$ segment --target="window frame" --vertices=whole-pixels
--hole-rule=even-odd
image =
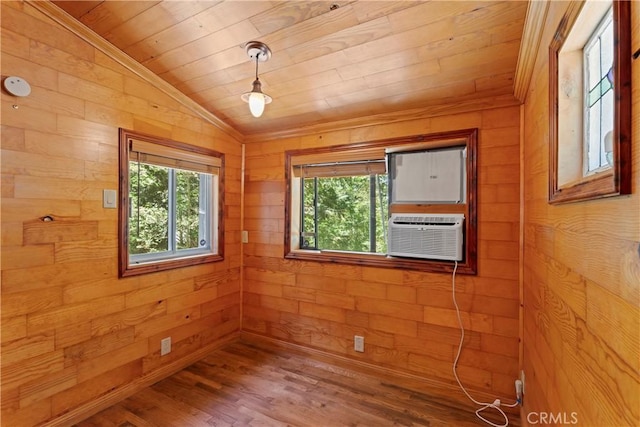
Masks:
[[[566,126],[570,119],[565,116],[563,124],[559,112],[559,76],[562,65],[561,55],[566,41],[572,36],[573,31],[582,31],[585,27],[575,24],[587,2],[577,1],[571,2],[556,31],[549,48],[549,140],[550,144],[549,159],[549,203],[552,204],[590,200],[627,194],[631,193],[631,47],[630,2],[612,0],[614,44],[613,52],[614,100],[614,125],[612,142],[613,166],[584,176],[584,153],[586,137],[584,131],[585,119],[582,113],[585,103],[583,99],[580,100],[580,123],[568,127],[579,134],[580,152],[569,149],[567,153],[560,154],[560,147],[570,144],[559,127]],[[583,176],[561,184],[559,177],[561,166],[566,167],[568,162],[570,170],[579,170]],[[589,40],[600,24],[599,20],[589,32]],[[584,69],[584,62],[581,62],[581,74]]]
[[[431,204],[390,204],[389,214],[396,212],[433,213],[465,213],[463,260],[458,262],[457,272],[461,274],[473,275],[477,274],[477,152],[478,128],[473,128],[425,135],[419,135],[339,145],[285,151],[285,181],[286,185],[285,204],[284,258],[287,259],[388,268],[395,268],[428,272],[452,272],[455,265],[454,261],[395,257],[384,254],[335,251],[327,250],[308,250],[292,248],[292,233],[296,233],[292,225],[300,211],[299,207],[294,206],[293,194],[300,191],[294,183],[294,164],[296,158],[309,157],[320,158],[324,155],[339,152],[348,157],[351,152],[356,153],[363,150],[410,151],[465,145],[467,149],[466,168],[466,203],[453,205]]]
[[[119,128],[119,184],[120,202],[118,207],[119,215],[118,227],[119,239],[119,277],[126,277],[219,261],[224,260],[224,224],[223,220],[224,192],[224,154],[217,151],[121,128]],[[215,162],[219,164],[219,171],[216,176],[211,178],[211,191],[217,180],[217,206],[215,200],[210,200],[212,214],[217,215],[216,221],[208,220],[211,226],[217,222],[217,229],[212,229],[211,251],[203,252],[198,248],[180,251],[176,256],[167,256],[167,251],[156,254],[136,256],[129,253],[129,228],[130,194],[129,190],[130,176],[130,145],[134,141],[154,144],[167,153],[174,152],[176,157],[205,157],[216,158]],[[138,262],[132,262],[131,256],[138,258]],[[174,170],[180,169],[168,167]]]
[[[161,261],[213,253],[217,251],[217,243],[211,219],[203,215],[199,215],[199,230],[203,227],[208,230],[210,235],[206,238],[208,245],[202,248],[176,249],[174,240],[170,239],[168,243],[169,248],[166,251],[141,254],[129,254],[129,260],[136,265],[152,262]],[[177,215],[175,211],[176,203],[174,202],[177,193],[176,176],[178,168],[169,168],[168,187],[168,208],[169,218],[168,231],[169,235],[175,234],[176,230]],[[215,214],[217,210],[214,204],[213,195],[214,185],[219,179],[217,174],[207,174],[210,178],[203,183],[202,176],[200,179],[200,198],[205,199],[204,203],[208,205],[208,211]],[[199,239],[207,237],[200,234]]]

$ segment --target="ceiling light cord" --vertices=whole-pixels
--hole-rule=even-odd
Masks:
[[[461,332],[461,335],[456,356],[453,363],[453,374],[458,384],[467,397],[473,402],[481,407],[475,411],[476,416],[481,420],[494,427],[507,427],[509,424],[509,420],[507,415],[500,406],[510,407],[514,407],[520,404],[520,397],[512,404],[502,404],[500,399],[496,399],[491,403],[477,401],[469,394],[462,384],[457,374],[456,368],[461,352],[465,335],[465,333],[458,304],[456,299],[455,278],[458,265],[456,260],[452,276],[452,295],[453,301],[456,311],[457,317]],[[504,424],[497,424],[485,418],[481,414],[481,412],[489,408],[494,408],[501,414],[504,419]]]
[[[259,80],[258,73],[258,65],[260,53],[257,53],[256,56],[256,70],[255,72],[256,80]]]

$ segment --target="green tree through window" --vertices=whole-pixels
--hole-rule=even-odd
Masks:
[[[176,246],[178,250],[183,249],[196,248],[205,243],[201,241],[199,233],[201,205],[201,183],[200,174],[195,172],[190,171],[176,170]]]
[[[209,201],[203,195],[207,194],[211,185],[211,175],[202,173],[137,162],[130,162],[130,202],[131,206],[129,238],[129,253],[133,255],[171,253],[178,251],[200,248],[210,246],[206,222]]]
[[[306,178],[302,187],[303,211],[303,241],[305,247],[317,249],[362,252],[386,253],[386,230],[388,217],[387,206],[387,175],[376,174],[372,175]]]
[[[154,253],[167,251],[169,247],[168,242],[169,229],[168,225],[169,199],[168,185],[169,169],[165,167],[135,162],[131,162],[130,171],[131,199],[131,226],[129,232],[129,248],[130,254]]]

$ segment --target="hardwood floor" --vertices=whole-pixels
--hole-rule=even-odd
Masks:
[[[155,426],[430,426],[476,426],[484,424],[478,420],[472,410],[456,402],[425,393],[425,388],[412,386],[406,379],[375,375],[362,369],[348,367],[346,363],[329,363],[321,357],[312,357],[296,350],[267,343],[237,342],[211,354],[206,358],[78,424],[77,427],[103,426],[132,427]],[[510,415],[510,425],[518,425],[515,415]]]

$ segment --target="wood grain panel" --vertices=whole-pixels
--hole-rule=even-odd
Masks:
[[[114,390],[121,386],[131,382],[141,376],[141,362],[137,360],[113,369],[91,378],[91,380],[79,383],[71,387],[52,396],[51,400],[53,413],[63,413],[79,406],[84,403],[97,399],[110,391]]]
[[[91,62],[94,58],[94,49],[90,46],[80,41],[77,37],[61,28],[56,24],[41,16],[33,16],[28,13],[16,10],[10,7],[3,8],[3,14],[7,22],[3,27],[9,29],[30,39],[30,45],[35,48],[38,41],[46,41],[48,46],[53,49],[64,51],[74,55],[78,61],[86,60]],[[23,54],[30,54],[31,49],[23,50]]]
[[[101,31],[111,31],[118,26],[125,20],[131,18],[152,7],[159,2],[153,1],[145,2],[137,1],[128,6],[116,3],[112,4],[103,2],[99,4],[93,4],[91,9],[83,11],[86,13],[79,14],[77,10],[72,14],[83,22],[90,23],[96,25],[96,30]]]
[[[20,363],[14,363],[3,366],[1,375],[4,392],[28,383],[33,380],[46,377],[59,371],[64,369],[64,355],[61,350],[57,350],[20,360]]]
[[[160,373],[173,363],[179,364],[204,348],[238,331],[238,281],[239,267],[237,258],[212,266],[202,266],[155,274],[129,280],[117,279],[117,211],[102,208],[102,190],[117,187],[117,134],[119,126],[181,136],[193,142],[228,154],[226,208],[237,209],[240,203],[241,144],[95,48],[23,2],[1,2],[3,74],[21,76],[31,83],[31,96],[19,100],[3,92],[2,131],[2,366],[2,424],[26,426],[49,423],[103,400],[153,375],[143,369],[143,359],[153,356],[148,368]],[[84,4],[69,2],[78,16],[110,30],[118,26],[116,13],[147,9],[153,2]],[[190,341],[189,353],[176,351],[171,359],[159,356],[159,338],[176,332],[176,344]],[[228,234],[239,234],[240,219],[225,220]],[[198,322],[202,305],[214,310],[204,321]],[[228,253],[233,254],[240,241],[230,241]],[[172,8],[189,7],[188,3],[174,4]],[[47,214],[55,220],[42,222]]]
[[[282,249],[273,252],[266,247],[281,245],[279,232],[284,226],[280,210],[271,211],[267,205],[282,206],[285,191],[282,159],[286,150],[298,147],[325,147],[359,141],[363,134],[370,139],[395,137],[410,129],[428,124],[438,131],[454,130],[463,125],[480,126],[479,157],[484,162],[479,175],[480,268],[478,277],[459,277],[457,285],[467,337],[465,350],[466,356],[460,363],[460,371],[471,387],[493,391],[506,400],[512,395],[513,381],[508,388],[505,377],[516,376],[518,368],[518,291],[517,280],[519,205],[519,115],[516,107],[474,112],[467,115],[417,118],[413,121],[355,129],[349,132],[340,130],[305,135],[302,145],[298,138],[282,139],[267,143],[253,142],[246,149],[248,173],[245,189],[245,208],[248,215],[244,225],[250,236],[258,234],[261,244],[245,246],[245,271],[246,289],[244,308],[246,330],[375,364],[414,373],[440,381],[452,381],[451,366],[459,337],[458,323],[451,297],[451,277],[447,275],[304,261],[282,260]],[[352,350],[354,334],[365,336],[365,353],[356,353]]]
[[[2,343],[7,342],[13,341],[18,339],[26,337],[26,315],[22,315],[24,316],[19,316],[3,318],[0,327],[1,337]]]
[[[192,3],[158,2],[136,3],[129,9],[116,4],[101,3],[86,11],[63,0],[54,2],[100,36],[86,35],[77,22],[50,8],[41,8],[98,45],[105,46],[105,39],[127,54],[216,115],[212,120],[222,126],[222,121],[245,134],[264,134],[349,119],[358,120],[358,127],[370,124],[369,116],[403,111],[428,105],[457,111],[478,109],[464,104],[511,94],[527,2],[444,2],[382,3],[363,1],[319,2],[214,2]],[[271,93],[275,100],[264,113],[271,120],[254,120],[239,97],[253,80],[254,68],[242,48],[248,40],[263,40],[273,51],[272,59],[261,67],[261,79],[266,93]]]
[[[530,87],[524,107],[524,157],[529,160],[524,165],[524,331],[524,366],[527,382],[523,414],[539,411],[574,412],[581,425],[637,425],[640,419],[638,355],[640,351],[640,304],[637,272],[640,261],[638,257],[640,197],[636,194],[593,202],[571,203],[555,209],[548,204],[548,148],[546,143],[549,131],[548,118],[548,45],[568,5],[550,2]],[[634,2],[631,8],[633,28],[640,29],[640,8]],[[639,122],[635,119],[633,143],[635,158],[640,152],[637,130]],[[632,114],[636,118],[640,102],[639,92],[634,88]],[[634,187],[638,188],[640,169],[636,161],[633,166]],[[640,82],[639,68],[633,68],[633,88]],[[632,32],[634,50],[640,41],[636,31]]]
[[[54,217],[54,221],[44,222],[40,220],[33,222],[25,222],[23,227],[24,241],[27,244],[35,244],[52,243],[66,241],[91,240],[97,239],[98,231],[98,221],[63,220],[55,221]]]
[[[144,56],[136,56],[136,48],[140,48],[140,46],[156,44],[158,49],[156,52],[165,52],[185,43],[182,39],[190,40],[199,38],[205,35],[204,31],[209,30],[205,17],[208,13],[208,9],[215,6],[216,2],[198,3],[170,3],[164,2],[152,6],[145,10],[145,13],[138,13],[126,22],[120,22],[117,27],[109,31],[113,36],[112,42],[118,46],[122,46],[124,51],[130,55],[141,58],[141,62],[149,58]],[[168,43],[168,38],[174,39]],[[153,53],[151,57],[158,55]]]
[[[48,377],[45,381],[35,381],[25,385],[20,388],[20,406],[25,407],[61,392],[77,384],[77,368],[73,366]]]
[[[4,295],[2,301],[2,317],[9,317],[26,314],[62,306],[62,289],[58,287],[42,290],[36,294],[28,291],[22,292],[16,292]]]
[[[97,0],[92,1],[79,2],[73,1],[60,1],[59,3],[64,5],[66,12],[79,19],[99,5],[104,2]]]
[[[11,343],[2,346],[2,365],[9,365],[23,359],[34,357],[54,350],[54,335],[52,331],[49,331],[44,333],[36,335],[32,335],[21,339],[12,340]]]

